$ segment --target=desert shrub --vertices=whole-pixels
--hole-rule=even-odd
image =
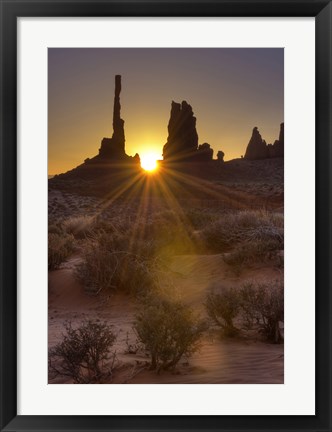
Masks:
[[[237,239],[230,237],[224,224],[221,218],[220,219],[209,224],[202,230],[201,235],[204,242],[208,250],[218,253],[228,251],[232,245],[232,244],[236,243]]]
[[[74,240],[73,236],[65,233],[58,234],[56,233],[48,233],[48,269],[51,270],[57,269],[72,253],[74,249]]]
[[[215,212],[209,211],[204,210],[206,209],[188,209],[185,211],[185,215],[188,220],[194,229],[199,230],[204,228],[208,225],[212,224],[220,218],[220,214]]]
[[[203,333],[207,328],[206,323],[199,318],[190,308],[178,301],[161,298],[146,301],[141,310],[136,316],[134,327],[138,337],[139,342],[143,344],[150,354],[151,360],[151,369],[159,371],[174,368],[183,356],[189,356],[198,349],[198,343]]]
[[[130,215],[125,212],[119,210],[119,214],[113,215],[109,215],[107,210],[106,210],[95,216],[93,223],[93,235],[102,234],[112,234],[122,232],[126,232],[132,225],[134,221],[132,219]]]
[[[227,254],[223,255],[223,259],[227,264],[236,268],[239,273],[241,269],[245,264],[246,265],[258,262],[263,262],[271,260],[277,257],[277,254],[283,246],[278,239],[257,239],[243,243],[239,245],[231,252]]]
[[[282,338],[279,329],[279,321],[284,321],[284,293],[283,284],[275,282],[275,283],[256,284],[249,282],[244,285],[240,291],[240,301],[244,319],[248,327],[252,326],[255,322],[260,328],[260,330],[267,340],[276,343],[281,342]]]
[[[193,241],[191,237],[191,229],[179,219],[179,215],[175,212],[171,210],[159,210],[143,216],[137,216],[137,212],[133,215],[129,212],[120,217],[114,215],[107,217],[104,215],[97,217],[94,226],[94,233],[98,235],[107,235],[113,242],[118,244],[117,249],[122,250],[126,250],[130,249],[132,252],[146,256],[156,256],[167,259],[175,254],[191,253],[194,249]]]
[[[62,225],[65,232],[72,235],[76,238],[82,239],[91,234],[93,229],[94,219],[92,216],[78,216],[74,217],[71,217],[65,220]]]
[[[137,230],[142,234],[140,238],[150,242],[154,245],[156,254],[164,259],[168,259],[174,255],[192,253],[195,249],[191,234],[192,228],[184,221],[175,216],[174,211],[163,211],[155,214],[149,222],[142,220]]]
[[[97,293],[103,289],[117,289],[127,293],[131,293],[135,294],[152,289],[157,282],[160,274],[164,272],[162,262],[154,257],[154,247],[147,241],[142,240],[130,241],[130,236],[122,234],[108,235],[104,233],[96,238],[86,242],[83,252],[83,260],[77,269],[77,275],[84,285],[87,290],[93,293]]]
[[[110,349],[116,338],[111,329],[106,323],[101,323],[89,320],[84,322],[78,328],[73,328],[72,323],[66,323],[65,326],[66,333],[62,341],[49,351],[49,369],[50,373],[56,376],[58,375],[67,376],[73,379],[74,383],[99,383],[103,379],[111,376],[114,366],[116,357],[114,352],[110,356]]]
[[[250,211],[246,210],[222,215],[218,220],[207,225],[202,231],[202,236],[208,248],[215,252],[226,252],[236,245],[255,242],[259,242],[262,244],[265,242],[273,242],[277,245],[279,249],[283,249],[283,241],[284,237],[283,230],[283,216],[279,214],[275,214],[261,211]]]
[[[224,288],[219,292],[217,293],[213,291],[207,295],[205,305],[208,315],[212,320],[215,324],[221,327],[225,336],[231,337],[236,335],[239,331],[234,325],[233,321],[239,313],[240,309],[240,301],[239,297],[238,292],[235,288]]]

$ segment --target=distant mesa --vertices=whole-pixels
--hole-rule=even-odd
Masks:
[[[168,125],[168,136],[167,141],[163,148],[163,160],[166,162],[202,162],[211,161],[213,157],[213,150],[209,144],[205,143],[198,145],[198,136],[196,128],[196,118],[193,113],[192,107],[185,100],[180,103],[172,101],[171,108],[170,119]]]
[[[280,157],[284,157],[284,123],[280,123],[280,128],[279,139],[275,140],[274,144],[266,144],[266,141],[262,139],[257,127],[254,127],[251,138],[247,146],[244,158],[246,159],[253,160]]]

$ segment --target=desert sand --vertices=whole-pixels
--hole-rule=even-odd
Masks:
[[[109,383],[182,383],[245,383],[250,384],[267,383],[283,383],[283,373],[284,363],[283,344],[266,344],[253,335],[234,340],[222,338],[219,330],[213,329],[203,340],[199,351],[189,359],[184,359],[174,373],[163,371],[160,375],[148,369],[148,358],[141,353],[128,354],[128,343],[135,346],[135,335],[132,328],[135,311],[135,300],[122,294],[102,294],[96,297],[87,294],[74,276],[74,268],[80,258],[74,257],[62,265],[61,269],[50,272],[49,277],[49,347],[54,346],[61,338],[64,321],[68,320],[75,324],[86,318],[104,320],[113,326],[117,339],[114,346],[118,359],[118,367]],[[226,285],[240,285],[242,281],[250,279],[262,281],[281,278],[280,270],[261,267],[252,269],[237,277],[230,273],[220,255],[192,256],[175,256],[172,267],[177,283],[179,297],[186,303],[203,313],[204,309],[203,305],[204,297],[209,286],[215,281],[221,281]],[[71,383],[69,379],[56,377],[48,382],[52,383]]]

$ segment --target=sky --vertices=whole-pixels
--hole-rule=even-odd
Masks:
[[[167,140],[167,130],[172,100],[179,102],[185,100],[191,105],[197,121],[196,127],[200,143],[208,142],[214,150],[214,159],[219,149],[225,153],[225,160],[237,158],[244,154],[253,129],[256,125],[266,143],[273,143],[279,136],[280,123],[284,121],[284,53],[282,48],[48,48],[48,170],[50,175],[59,174],[73,168],[97,154],[103,137],[111,137],[113,132],[112,124],[115,74],[122,75],[121,116],[125,122],[126,154],[131,155],[151,152],[161,159],[163,146]]]

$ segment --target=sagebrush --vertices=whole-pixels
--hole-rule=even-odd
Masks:
[[[261,332],[267,340],[275,343],[279,343],[282,341],[282,337],[279,327],[279,321],[284,321],[284,288],[282,282],[264,283],[260,283],[256,284],[248,281],[242,288],[240,292],[241,305],[248,328],[255,323],[259,326]]]
[[[223,332],[226,336],[235,336],[239,331],[234,324],[234,320],[240,312],[240,304],[239,295],[237,290],[233,288],[222,288],[219,293],[212,291],[207,295],[205,304],[208,316],[211,318],[214,323],[222,328]]]
[[[189,307],[178,301],[164,298],[155,298],[147,300],[141,310],[136,316],[134,325],[134,329],[137,334],[139,342],[143,344],[150,354],[151,360],[151,369],[159,371],[174,368],[183,356],[190,356],[199,348],[199,341],[207,327],[206,322],[201,320]]]
[[[56,375],[68,376],[73,379],[74,383],[98,383],[107,378],[111,378],[115,362],[116,356],[115,352],[110,353],[110,350],[115,341],[116,337],[108,324],[90,320],[84,322],[76,328],[69,322],[65,324],[65,332],[62,342],[58,343],[55,347],[49,350],[49,369],[51,374]]]
[[[234,336],[240,332],[239,327],[234,325],[234,320],[237,319],[242,327],[248,330],[256,327],[268,342],[281,343],[283,338],[280,331],[279,322],[284,322],[284,290],[283,283],[279,281],[262,283],[246,282],[240,289],[234,288],[226,288],[220,287],[218,292],[212,291],[207,295],[205,304],[208,316],[212,319],[215,324],[222,328],[223,332],[226,336]]]
[[[242,245],[256,243],[262,244],[267,243],[274,244],[273,249],[283,249],[284,234],[283,229],[283,215],[264,211],[253,211],[245,210],[243,211],[233,212],[222,215],[215,221],[207,224],[202,231],[202,236],[207,248],[216,253],[228,252],[237,245]]]

